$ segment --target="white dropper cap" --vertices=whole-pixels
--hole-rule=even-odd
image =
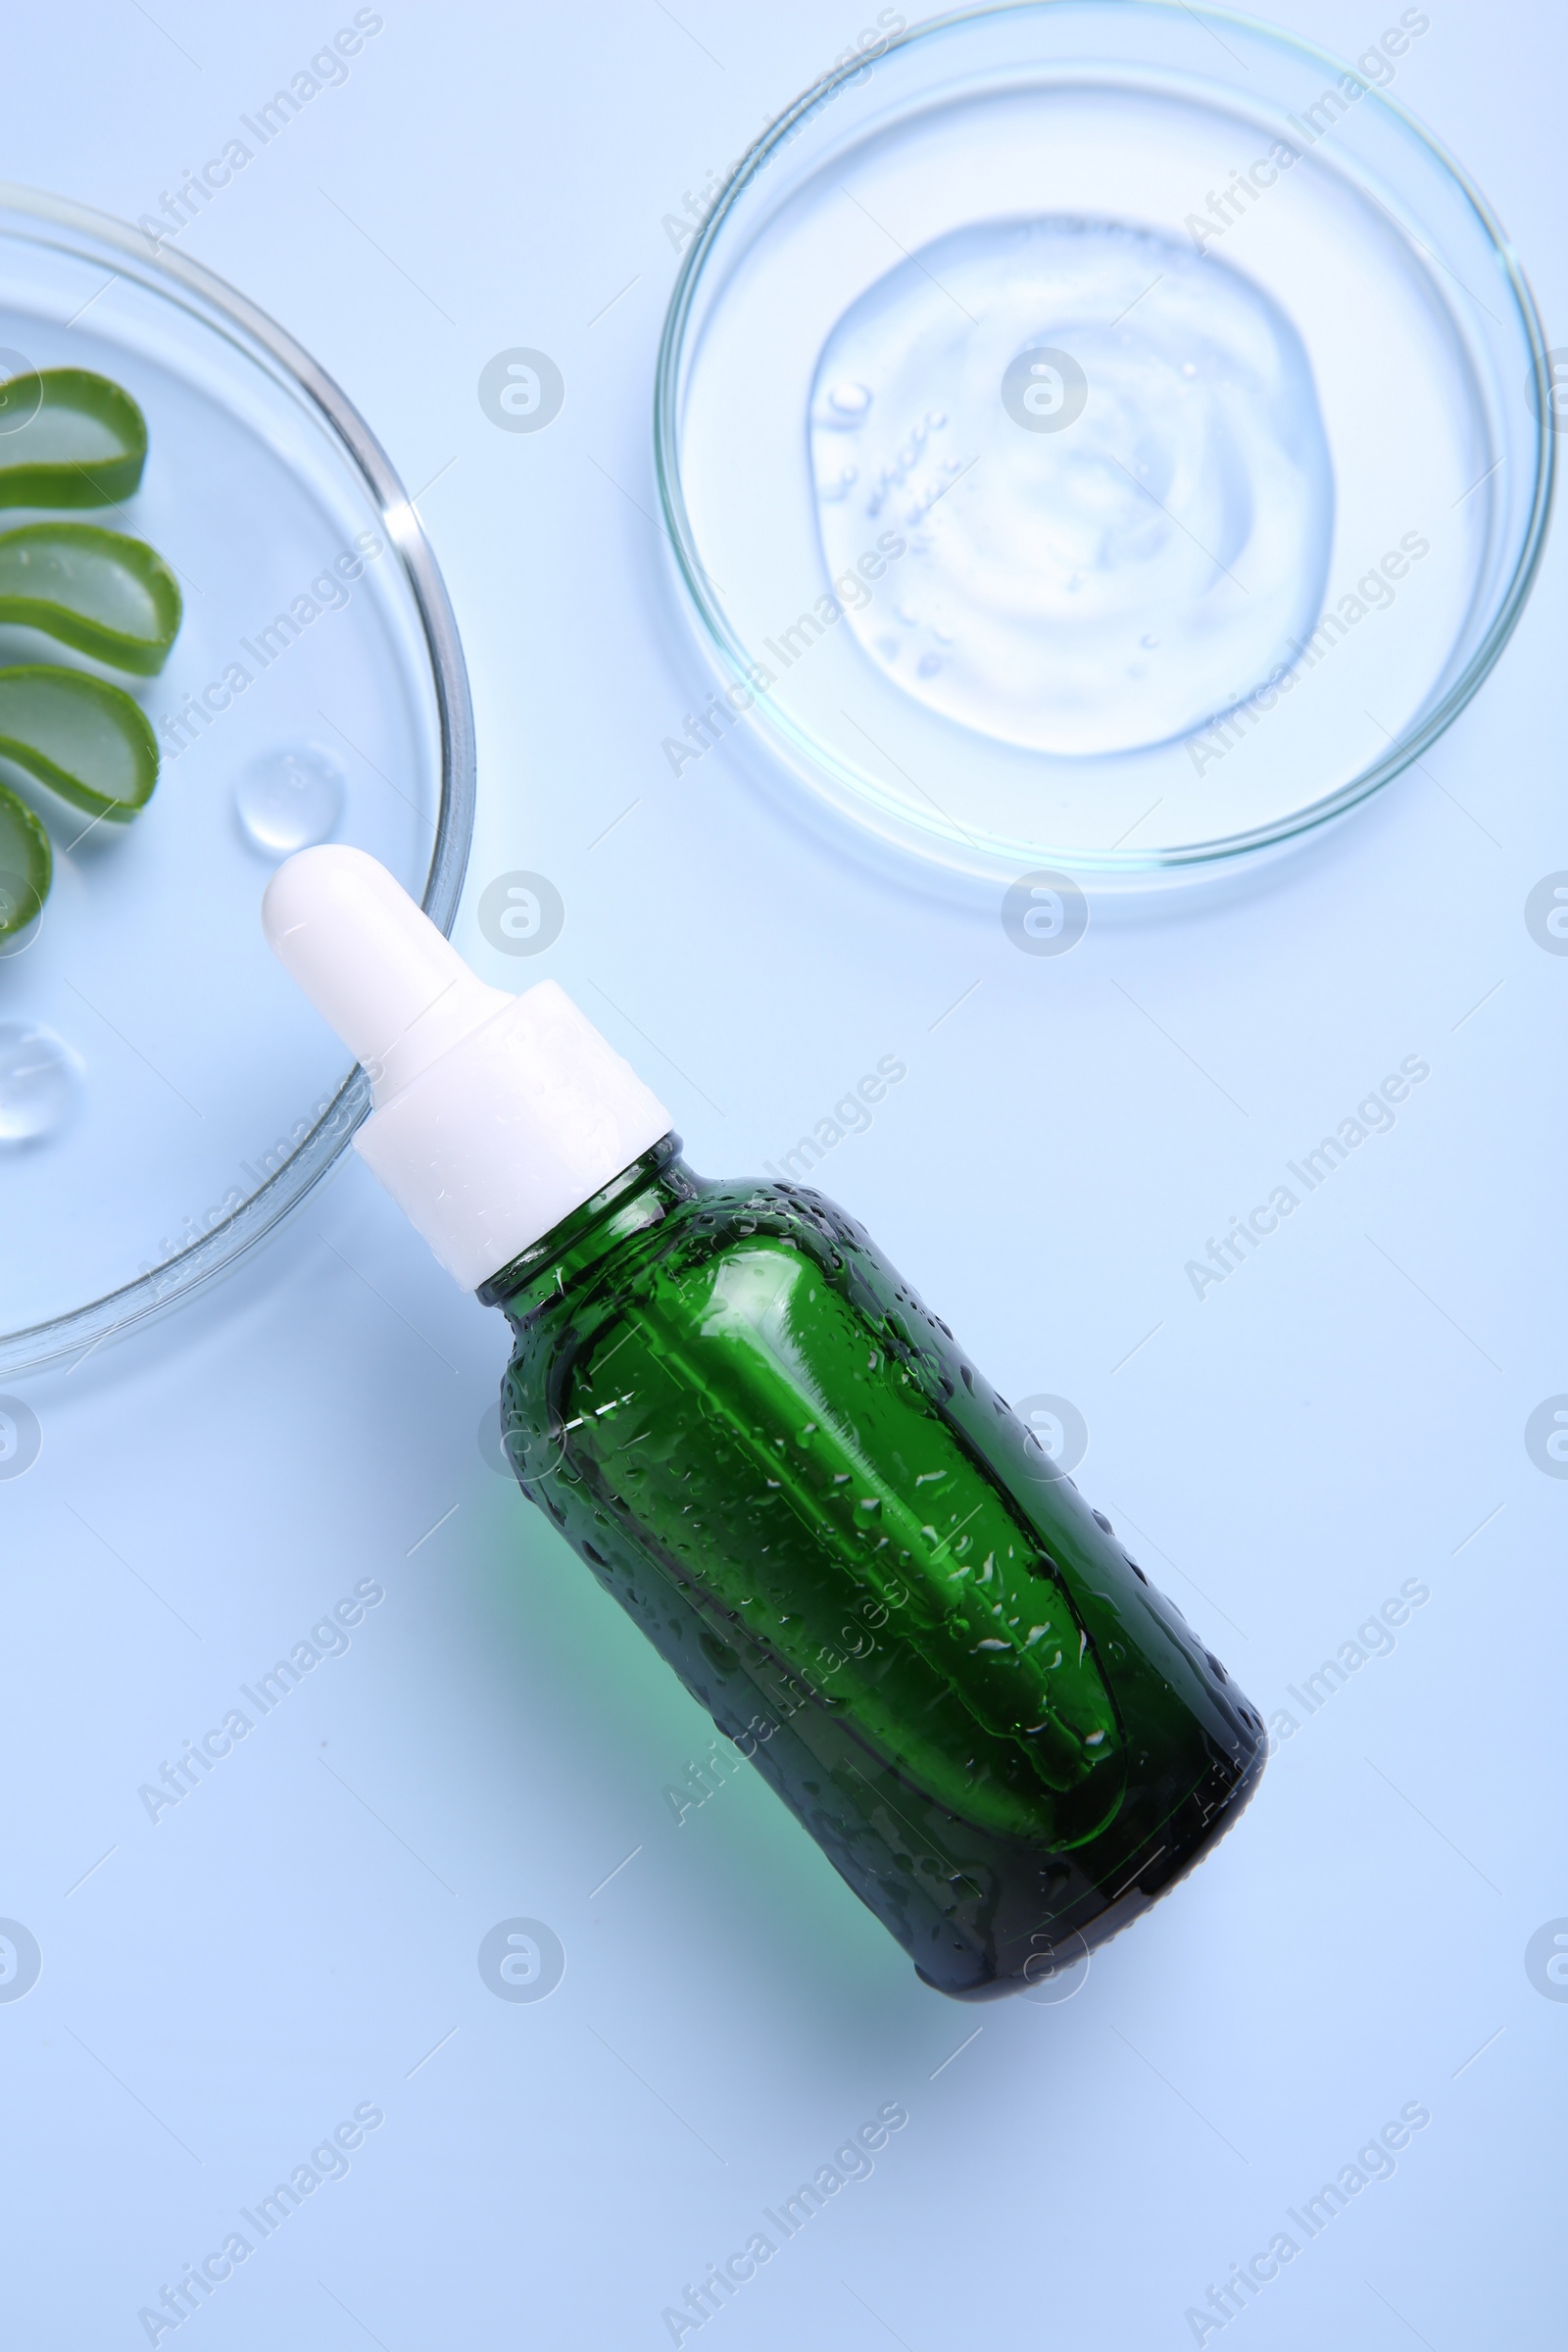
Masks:
[[[371,1079],[372,1113],[354,1135],[355,1147],[455,1278],[467,1290],[477,1288],[597,1193],[670,1130],[670,1115],[554,980],[515,997],[483,983],[392,875],[372,858],[353,848],[327,845],[302,851],[280,865],[264,895],[263,922],[270,945]]]

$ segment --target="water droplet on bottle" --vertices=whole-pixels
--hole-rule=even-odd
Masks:
[[[342,815],[345,788],[343,773],[332,759],[317,747],[305,745],[264,755],[249,765],[234,788],[234,804],[241,829],[252,846],[270,858],[280,858],[330,839]]]
[[[1152,633],[1143,635],[1141,641],[1142,646],[1149,651],[1157,648],[1159,641],[1157,635]]]
[[[52,1031],[38,1024],[15,1020],[0,1022],[0,1144],[28,1143],[46,1138],[61,1126],[72,1109],[78,1087],[80,1065],[72,1049]]]

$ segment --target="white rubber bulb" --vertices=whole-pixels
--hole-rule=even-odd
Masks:
[[[508,993],[484,984],[391,873],[373,858],[352,847],[325,845],[301,851],[278,867],[263,899],[263,924],[269,942],[289,972],[371,1077],[373,1100],[378,1108],[460,1040],[513,1002]]]
[[[356,1149],[457,1279],[470,1290],[486,1282],[594,1197],[670,1131],[670,1115],[555,981],[546,979],[517,997],[482,982],[392,875],[367,853],[325,844],[299,853],[280,865],[264,895],[265,934],[285,966],[369,1075],[374,1108],[353,1137]]]

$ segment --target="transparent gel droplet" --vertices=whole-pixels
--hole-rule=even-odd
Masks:
[[[864,384],[857,381],[845,380],[832,384],[825,396],[823,421],[832,429],[851,429],[860,424],[871,407],[872,394]]]
[[[80,1066],[72,1049],[52,1031],[39,1024],[11,1020],[0,1022],[0,1147],[40,1141],[57,1131],[70,1115],[79,1088]]]
[[[314,746],[299,746],[264,755],[249,765],[234,788],[234,807],[243,833],[252,846],[270,858],[280,858],[330,839],[341,819],[346,786],[341,769],[327,754]]]
[[[983,222],[950,233],[895,267],[855,300],[828,335],[815,370],[808,419],[815,479],[837,481],[845,432],[854,425],[858,480],[816,505],[825,578],[838,577],[890,528],[907,542],[895,578],[845,615],[867,657],[914,701],[982,736],[1058,757],[1113,756],[1181,739],[1295,664],[1321,610],[1334,532],[1335,479],[1309,361],[1294,322],[1262,288],[1212,251],[1200,258],[1187,240],[1102,219],[1063,216]]]

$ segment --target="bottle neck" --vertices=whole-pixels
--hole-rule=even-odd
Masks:
[[[550,1298],[584,1276],[630,1236],[662,1221],[671,1208],[697,1196],[703,1185],[681,1158],[681,1138],[671,1131],[541,1239],[479,1287],[476,1295],[481,1304],[499,1306],[516,1328]]]

